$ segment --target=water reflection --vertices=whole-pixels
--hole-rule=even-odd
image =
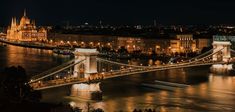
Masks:
[[[46,50],[27,48],[19,47],[8,45],[9,46],[0,49],[0,64],[1,68],[9,66],[18,66],[18,65],[23,67],[28,71],[26,72],[30,75],[34,74],[39,73],[46,70],[58,65],[64,62],[65,61],[69,60],[69,58],[54,56],[51,50]],[[42,66],[43,65],[45,66]]]
[[[210,84],[213,89],[226,90],[234,90],[235,92],[235,76],[215,76],[211,74],[210,77]],[[231,86],[232,85],[234,86]]]
[[[157,90],[144,88],[130,88],[129,92],[133,89],[137,92],[135,89],[142,90],[137,93],[133,96],[124,96],[119,93],[114,93],[110,92],[110,93],[104,95],[105,99],[101,102],[97,102],[92,104],[94,108],[102,108],[108,112],[116,112],[121,110],[129,112],[133,111],[135,109],[147,109],[151,108],[161,112],[181,112],[188,111],[192,112],[203,111],[219,111],[217,112],[226,111],[235,111],[235,87],[234,89],[235,82],[234,77],[230,76],[220,76],[212,74],[209,75],[209,82],[200,82],[197,84],[192,85],[186,88],[176,89],[175,91]],[[119,94],[120,98],[112,98],[112,94]],[[136,76],[132,76],[128,77],[130,81],[139,82],[132,78]],[[188,77],[195,77],[190,75],[190,73],[186,70],[185,75]],[[169,72],[160,72],[163,74],[154,74],[158,76],[165,75]],[[109,91],[108,87],[113,85],[107,85],[103,91]],[[168,75],[176,81],[180,76],[175,77]],[[127,88],[130,86],[123,84],[122,88]],[[183,78],[185,76],[181,75],[183,76],[179,78]],[[149,77],[155,78],[150,75]],[[188,81],[187,78],[184,80]],[[177,80],[180,81],[182,80]],[[120,88],[115,88],[118,89]]]

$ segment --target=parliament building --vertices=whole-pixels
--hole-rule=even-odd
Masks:
[[[21,19],[19,24],[14,16],[14,18],[12,18],[11,26],[8,27],[7,34],[7,38],[8,40],[19,41],[47,41],[47,31],[43,28],[37,28],[35,24],[35,21],[33,20],[31,21],[26,15],[26,11],[24,11],[24,15]]]

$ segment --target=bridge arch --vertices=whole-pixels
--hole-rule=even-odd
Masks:
[[[212,45],[213,45],[213,53],[215,53],[217,54],[215,54],[213,56],[213,61],[221,61],[228,62],[231,57],[230,49],[231,43],[230,41],[214,41]],[[215,52],[219,52],[217,53]]]
[[[97,72],[97,62],[96,58],[97,60],[98,51],[95,49],[85,49],[80,48],[76,49],[74,53],[75,55],[75,61],[74,63],[78,62],[82,60],[85,60],[82,63],[82,64],[84,67],[84,78],[87,78],[91,76],[89,75],[96,74]],[[75,65],[74,68],[74,77],[80,77],[78,76],[80,65]]]
[[[212,56],[212,60],[218,62],[224,62],[228,63],[231,59],[231,48],[230,48],[232,44],[231,43],[230,41],[226,40],[214,40],[212,46],[213,44],[213,53],[216,53]],[[213,66],[212,64],[211,71],[214,72],[223,72],[230,71],[232,68],[232,64],[214,64]]]

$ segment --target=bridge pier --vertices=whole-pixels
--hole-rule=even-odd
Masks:
[[[211,71],[214,73],[228,73],[233,69],[232,64],[214,64],[213,66],[212,64]]]
[[[229,62],[231,59],[230,49],[231,43],[230,41],[215,41],[214,39],[212,46],[213,44],[213,53],[215,53],[217,54],[214,54],[212,58],[214,60],[212,61],[224,62],[229,63]],[[233,69],[232,64],[215,64],[211,66],[211,71],[217,73],[225,73],[231,71]],[[217,51],[218,53],[216,53]]]
[[[100,89],[100,83],[87,84],[83,83],[81,84],[76,84],[72,85],[71,90],[71,96],[75,96],[83,99],[94,100],[102,100],[102,91]]]
[[[97,60],[98,51],[95,49],[86,49],[79,48],[74,51],[75,56],[75,63],[80,61],[83,60],[84,60],[82,63],[84,67],[84,73],[80,73],[80,65],[75,65],[74,68],[74,72],[73,77],[80,78],[92,79],[95,78],[98,72],[97,71]],[[100,82],[96,83],[86,84],[88,83],[76,84],[72,85],[71,90],[71,95],[73,96],[77,96],[81,98],[92,100],[101,100],[102,98],[102,92],[100,89]]]

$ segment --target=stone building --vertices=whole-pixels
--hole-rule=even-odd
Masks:
[[[26,11],[24,11],[24,14],[22,18],[21,18],[19,23],[18,24],[16,17],[12,18],[11,26],[8,27],[7,34],[7,38],[8,40],[21,41],[46,41],[47,39],[47,32],[44,28],[40,28],[38,29],[35,24],[35,21],[33,20],[31,21],[26,15]]]

